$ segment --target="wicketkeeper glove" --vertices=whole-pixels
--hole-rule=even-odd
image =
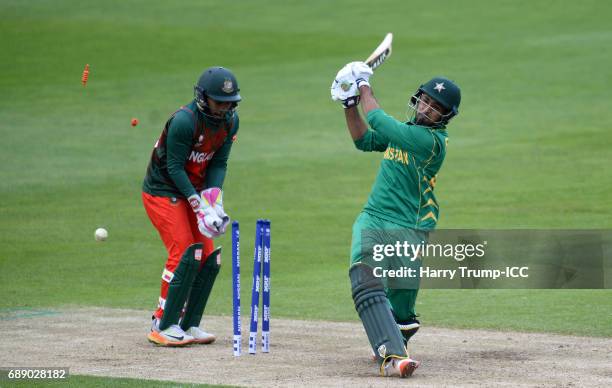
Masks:
[[[223,198],[222,200],[223,193],[220,188],[213,187],[203,191],[200,196],[205,200],[205,204],[209,204],[216,213],[216,215],[220,218],[222,222],[218,229],[219,229],[220,233],[224,234],[228,225],[230,221],[230,217],[225,213],[223,205]]]
[[[223,209],[222,196],[222,190],[216,187],[203,190],[200,196],[194,194],[188,198],[192,208],[196,215],[198,223],[198,228],[201,234],[209,238],[215,238],[225,233],[228,224],[230,219]]]

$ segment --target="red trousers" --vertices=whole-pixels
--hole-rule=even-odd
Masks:
[[[168,290],[168,286],[186,248],[195,243],[203,243],[203,252],[201,265],[205,264],[205,260],[214,249],[213,241],[199,232],[195,215],[186,199],[153,196],[143,192],[142,197],[145,209],[152,223],[159,233],[168,253],[168,257],[162,275],[161,289],[158,306],[154,314],[158,319],[162,317]]]

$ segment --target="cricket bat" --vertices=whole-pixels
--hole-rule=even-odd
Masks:
[[[377,68],[391,55],[392,51],[392,47],[393,33],[387,33],[384,39],[372,53],[364,62],[373,70]]]

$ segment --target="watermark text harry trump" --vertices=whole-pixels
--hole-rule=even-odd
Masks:
[[[384,269],[381,267],[374,267],[373,272],[374,276],[380,278],[406,278],[410,279],[425,278],[445,278],[453,281],[457,275],[461,278],[486,278],[490,279],[509,278],[528,278],[529,267],[507,267],[503,269],[470,269],[467,267],[459,267],[456,269],[435,269],[428,267],[421,267],[417,269],[408,267],[402,267],[395,269]]]

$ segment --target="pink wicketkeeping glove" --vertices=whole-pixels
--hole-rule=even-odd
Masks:
[[[222,200],[223,193],[221,189],[216,187],[214,187],[203,191],[201,194],[203,201],[203,206],[210,205],[216,214],[219,219],[221,219],[221,225],[218,226],[218,230],[220,234],[224,234],[228,225],[230,221],[230,217],[225,213],[223,205],[223,198]]]
[[[222,223],[221,219],[216,215],[216,211],[213,210],[211,206],[204,206],[204,202],[199,195],[193,195],[188,198],[188,200],[196,216],[198,228],[201,234],[208,238],[214,238],[220,236],[219,227]]]
[[[225,233],[228,224],[230,220],[229,216],[224,212],[222,200],[222,190],[218,188],[215,187],[203,190],[200,196],[194,195],[188,198],[198,220],[198,226],[200,233],[209,238],[215,238]]]

